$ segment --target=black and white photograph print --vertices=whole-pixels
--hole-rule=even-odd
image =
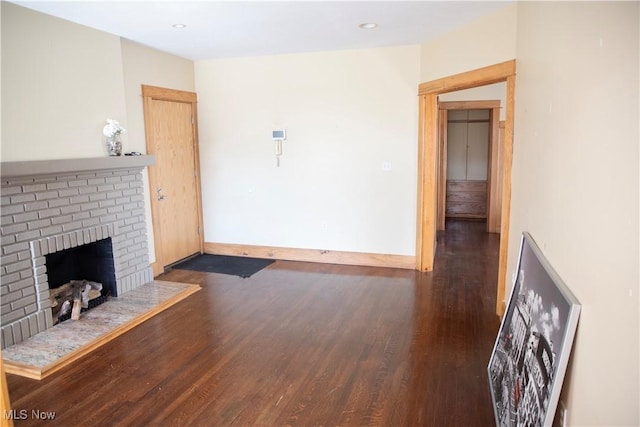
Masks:
[[[580,308],[578,301],[552,268],[529,234],[523,233],[516,278],[488,367],[488,373],[497,426],[551,426],[557,405],[577,325]]]

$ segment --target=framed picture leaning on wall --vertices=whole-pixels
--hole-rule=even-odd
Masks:
[[[487,369],[492,400],[497,426],[550,426],[553,421],[577,326],[581,306],[576,298],[552,268],[529,233],[524,232],[522,237],[516,272],[516,277]]]

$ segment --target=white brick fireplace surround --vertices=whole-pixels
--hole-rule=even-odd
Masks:
[[[49,289],[45,259],[47,254],[110,238],[112,244],[117,296],[153,280],[153,275],[149,263],[142,175],[143,168],[153,163],[153,156],[127,156],[84,159],[72,159],[45,161],[5,162],[1,163],[1,211],[0,305],[1,345],[2,349],[45,330],[53,325],[49,297]]]

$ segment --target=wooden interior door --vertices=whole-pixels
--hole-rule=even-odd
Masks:
[[[154,237],[156,250],[156,265],[153,273],[161,273],[166,266],[197,253],[203,253],[203,240],[201,232],[202,221],[200,195],[198,151],[196,123],[196,102],[195,93],[184,92],[143,86],[145,114],[145,125],[148,153],[155,156],[155,164],[149,168]]]

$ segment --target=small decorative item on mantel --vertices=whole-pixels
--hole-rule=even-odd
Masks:
[[[107,119],[107,123],[103,129],[103,133],[106,138],[106,145],[109,156],[122,156],[122,143],[120,139],[120,134],[126,133],[126,129],[125,129],[115,120],[111,119]]]

